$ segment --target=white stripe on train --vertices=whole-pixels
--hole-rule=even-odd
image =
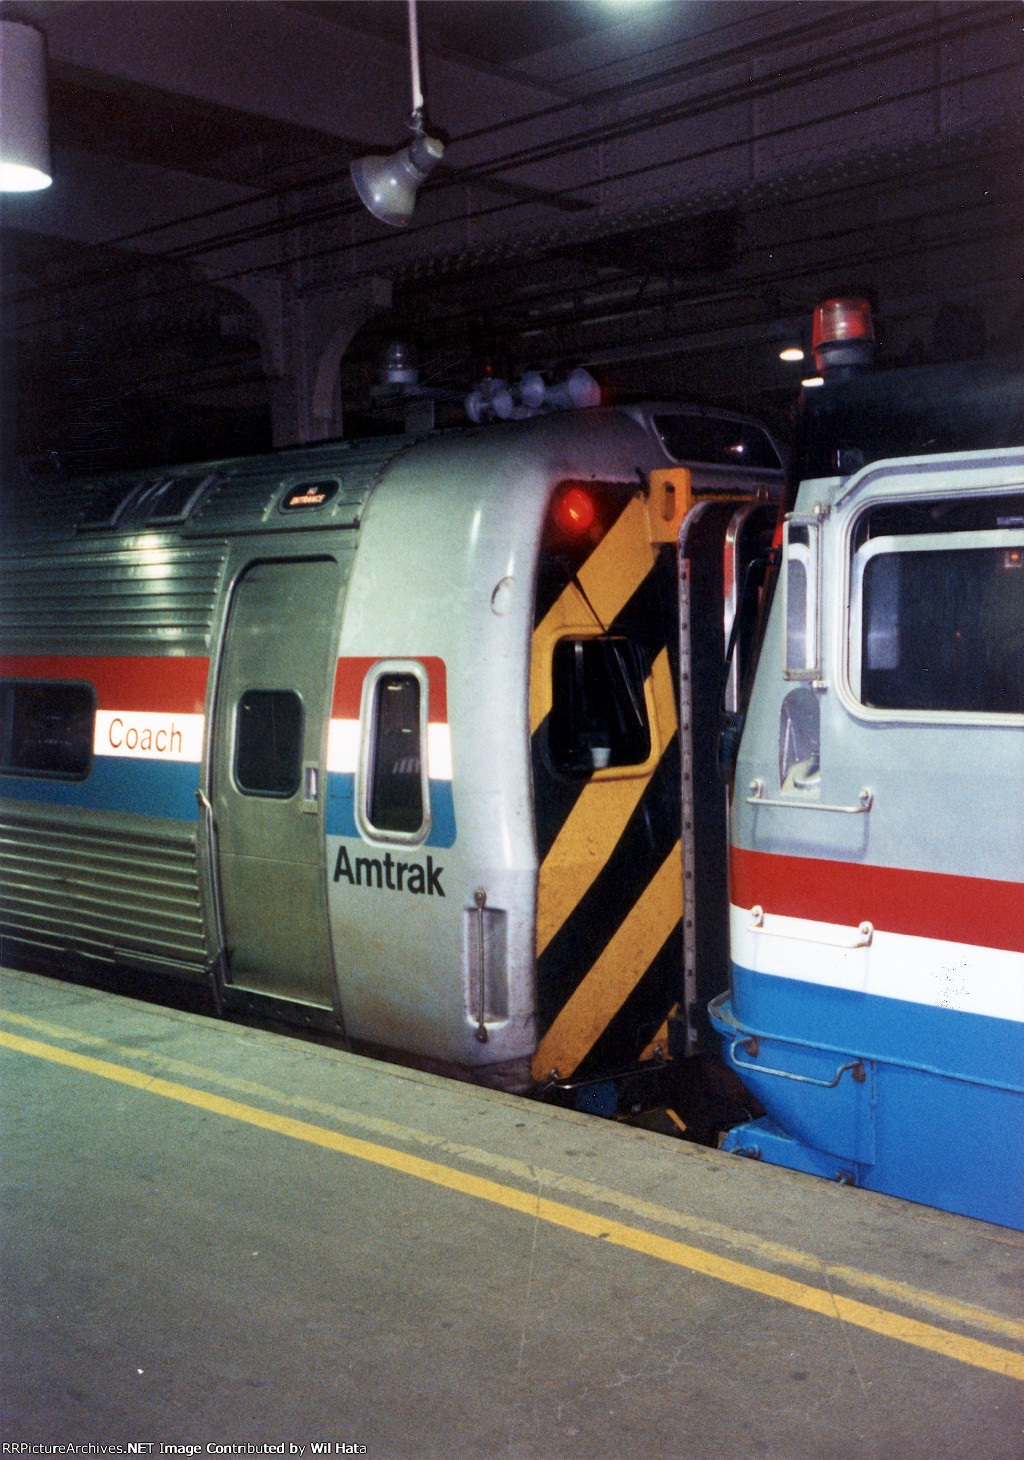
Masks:
[[[329,725],[327,771],[337,774],[355,774],[358,768],[360,745],[360,721],[355,719],[332,719]],[[450,730],[447,723],[429,723],[427,729],[427,758],[429,779],[437,781],[452,781],[452,764]]]
[[[869,922],[853,927],[767,913],[731,906],[732,959],[734,966],[762,974],[945,1009],[1024,1023],[1024,953],[872,929]]]

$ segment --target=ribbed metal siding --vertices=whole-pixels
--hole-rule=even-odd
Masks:
[[[152,533],[151,540],[132,547],[115,548],[108,539],[63,544],[60,551],[10,556],[4,564],[0,597],[0,642],[7,653],[31,651],[44,644],[49,652],[148,652],[207,653],[226,552],[223,542],[182,545]]]
[[[203,500],[184,528],[188,534],[252,531],[294,532],[308,529],[357,527],[366,501],[386,468],[410,446],[409,438],[384,438],[364,443],[340,444],[241,463],[224,472],[223,479]],[[336,481],[340,489],[329,505],[315,511],[282,513],[278,506],[285,491],[309,481]]]
[[[43,950],[78,953],[94,958],[180,973],[202,974],[210,960],[202,925],[194,834],[165,835],[119,831],[99,824],[70,824],[44,814],[22,814],[0,811],[0,922],[5,934]]]

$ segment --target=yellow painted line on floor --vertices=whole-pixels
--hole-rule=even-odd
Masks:
[[[376,1137],[425,1148],[518,1181],[627,1212],[630,1217],[684,1230],[698,1241],[718,1243],[746,1253],[756,1263],[807,1271],[815,1278],[868,1292],[884,1301],[911,1307],[944,1323],[974,1327],[1024,1345],[1024,1323],[992,1310],[867,1270],[823,1262],[820,1257],[678,1207],[669,1207],[597,1182],[391,1120],[362,1109],[357,1110],[315,1098],[293,1088],[287,1090],[166,1055],[147,1046],[137,1047],[117,1043],[93,1033],[0,1007],[0,1019],[47,1039],[75,1043],[119,1060],[140,1061],[171,1076],[228,1090],[249,1100],[267,1102],[369,1132]],[[363,1067],[376,1078],[402,1081],[433,1078],[336,1051],[335,1056],[350,1066]],[[1,970],[2,976],[54,989],[62,987],[38,976]],[[697,1146],[680,1148],[679,1160],[690,1161],[714,1154]],[[945,1219],[945,1214],[914,1207],[918,1220]],[[732,1163],[735,1157],[715,1157]]]
[[[728,1284],[1024,1383],[1024,1355],[894,1313],[637,1228],[403,1152],[102,1060],[0,1031],[0,1047],[93,1075],[217,1115],[359,1159],[613,1245],[641,1253]]]

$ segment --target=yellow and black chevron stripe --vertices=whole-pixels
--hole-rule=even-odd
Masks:
[[[652,546],[647,506],[639,495],[619,496],[602,537],[569,568],[553,552],[540,570],[531,669],[531,720],[535,818],[538,852],[537,975],[538,1046],[533,1063],[534,1078],[584,1076],[631,1065],[667,1043],[666,1020],[679,999],[682,961],[682,888],[679,745],[676,709],[675,570],[672,557]],[[644,688],[651,733],[651,752],[644,765],[612,767],[576,777],[560,775],[553,767],[546,740],[552,704],[552,655],[559,639],[602,635],[627,636],[642,647],[649,667]]]

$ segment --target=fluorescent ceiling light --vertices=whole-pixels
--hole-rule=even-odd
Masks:
[[[0,19],[0,191],[35,191],[50,186],[52,181],[49,147],[47,107],[45,41],[43,34],[32,26],[17,21]]]

